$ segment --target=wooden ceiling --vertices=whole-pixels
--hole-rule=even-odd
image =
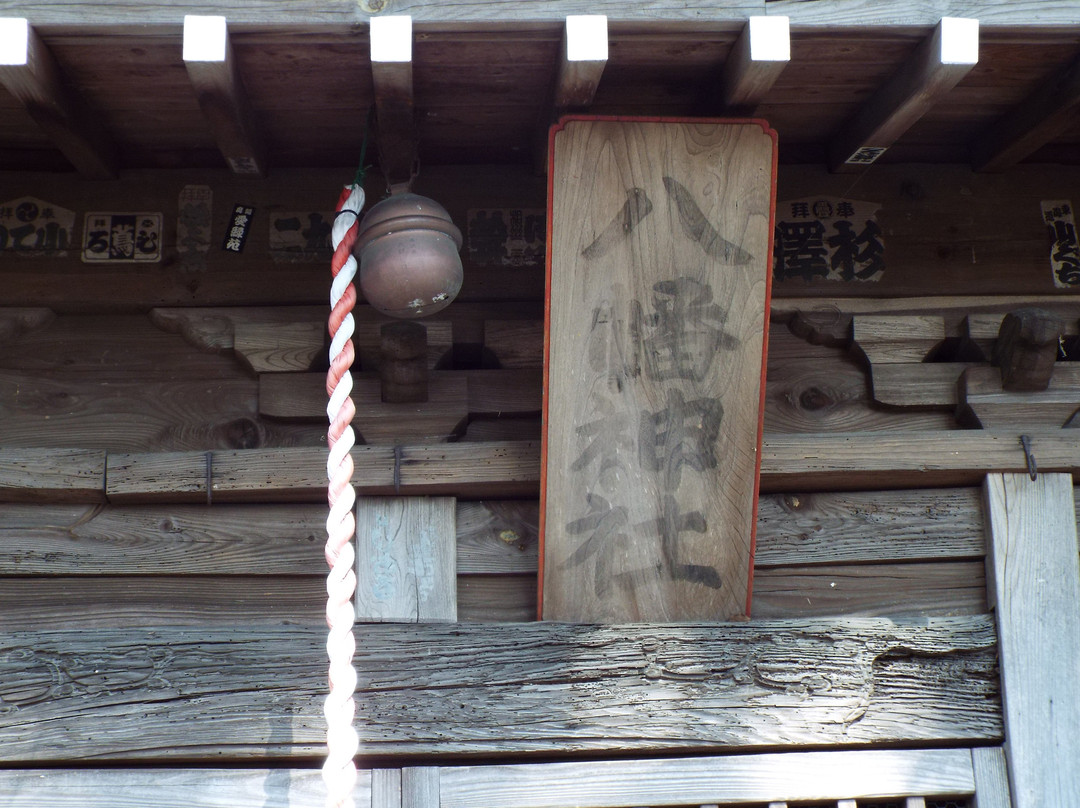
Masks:
[[[225,5],[161,0],[94,4],[0,1],[0,20],[27,19],[28,63],[0,66],[0,170],[78,170],[86,176],[110,176],[127,168],[222,167],[231,156],[238,172],[356,164],[368,128],[375,162],[406,163],[413,140],[420,164],[537,163],[547,126],[558,112],[666,116],[750,114],[767,119],[778,132],[782,163],[826,163],[841,170],[852,145],[887,146],[879,161],[971,163],[976,169],[1001,170],[1023,161],[1080,165],[1080,3],[1075,0],[980,0],[928,3],[863,0],[641,0],[519,0],[513,2],[426,0],[327,0],[319,6],[304,0],[233,0]],[[184,18],[188,14],[225,16],[230,52],[225,62],[207,65],[184,60]],[[608,58],[583,64],[565,61],[565,17],[570,14],[607,14]],[[372,64],[370,53],[372,21],[404,13],[412,18],[412,62]],[[979,19],[977,64],[942,64],[935,38],[941,15]],[[752,17],[788,17],[791,59],[764,63],[746,49]],[[377,123],[369,125],[371,108],[378,107]]]

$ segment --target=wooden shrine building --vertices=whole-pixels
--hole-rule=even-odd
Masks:
[[[355,310],[359,580],[356,804],[368,808],[631,808],[650,805],[770,808],[1066,808],[1080,803],[1080,574],[1075,485],[1080,466],[1080,6],[1075,0],[513,0],[236,0],[232,3],[0,0],[0,806],[289,806],[323,805],[328,317],[334,200],[360,172],[370,205],[404,185],[442,205],[462,234],[463,285],[455,301],[429,318],[414,362],[423,400],[388,401],[387,318],[363,299]],[[709,560],[733,547],[732,568]]]

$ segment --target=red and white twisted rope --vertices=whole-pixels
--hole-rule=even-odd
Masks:
[[[330,365],[327,380],[329,430],[328,435],[329,454],[327,464],[330,513],[326,524],[328,539],[324,550],[328,564],[326,617],[329,628],[327,647],[329,659],[329,693],[324,703],[328,751],[322,772],[327,789],[327,807],[332,808],[354,808],[353,792],[357,776],[354,758],[360,745],[353,724],[357,675],[352,663],[355,651],[353,595],[356,589],[355,552],[352,542],[356,527],[353,510],[356,497],[351,481],[354,468],[350,452],[356,440],[351,423],[356,408],[350,396],[353,384],[350,370],[355,354],[352,338],[354,327],[352,312],[357,300],[353,282],[357,267],[352,248],[358,234],[359,216],[365,199],[362,187],[353,184],[342,190],[332,231],[334,251],[332,263],[333,280],[330,297],[331,312],[328,325],[332,340],[329,352]]]

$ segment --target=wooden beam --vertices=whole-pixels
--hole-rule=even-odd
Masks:
[[[223,768],[220,760],[214,768],[95,768],[11,769],[0,771],[0,791],[4,796],[5,808],[35,808],[44,804],[54,808],[130,808],[153,805],[157,808],[189,808],[193,806],[264,806],[276,808],[325,808],[326,788],[318,768]],[[364,808],[372,806],[372,771],[360,769],[353,793],[355,804]]]
[[[820,803],[839,794],[865,800],[898,798],[913,792],[960,795],[973,791],[969,751],[959,750],[925,750],[802,752],[688,759],[583,762],[450,767],[442,770],[442,808],[470,808],[481,803],[486,808],[561,808],[570,804],[583,808],[604,808],[611,805],[696,805],[707,802],[727,804],[809,801]]]
[[[786,620],[736,624],[624,625],[607,627],[544,623],[499,625],[439,624],[375,624],[367,626],[356,657],[358,689],[356,726],[367,756],[616,752],[738,749],[907,743],[949,745],[997,742],[1002,734],[993,620],[986,616],[925,619],[910,623],[881,619]],[[25,764],[93,759],[103,762],[186,760],[213,763],[226,755],[308,759],[323,754],[325,672],[311,662],[325,655],[325,629],[315,625],[226,629],[200,627],[140,629],[127,625],[120,629],[18,630],[0,634],[0,677],[7,709],[0,713],[0,762]]]
[[[1080,58],[1065,69],[1038,87],[1028,97],[979,135],[971,145],[971,160],[974,171],[988,172],[1001,171],[1015,165],[1051,140],[1075,122],[1077,108],[1080,104]]]
[[[787,16],[754,16],[749,19],[727,58],[718,80],[712,90],[712,97],[703,114],[752,115],[790,61],[790,44],[789,21]]]
[[[93,503],[104,501],[106,452],[94,450],[0,447],[0,501],[9,502],[70,502]]]
[[[234,174],[265,176],[266,164],[264,150],[233,52],[225,16],[186,15],[184,19],[183,58],[187,72],[198,102],[222,154]]]
[[[1034,482],[1025,474],[988,475],[985,485],[988,532],[987,572],[998,626],[1006,733],[1006,749],[1014,808],[1070,804],[1080,792],[1080,733],[1080,681],[1075,674],[1080,652],[1080,557],[1077,553],[1077,527],[1071,476],[1040,473]]]
[[[832,172],[856,171],[873,162],[952,89],[978,62],[978,20],[946,17],[941,20],[931,35],[924,40],[897,73],[879,89],[832,140],[829,153],[829,167]]]
[[[607,17],[603,15],[571,15],[566,18],[555,86],[552,120],[556,120],[562,113],[570,109],[587,107],[592,104],[607,62],[608,54],[608,36]]]
[[[0,17],[0,81],[35,121],[81,175],[88,179],[112,179],[116,178],[117,160],[116,147],[97,121],[82,108],[77,97],[66,88],[59,66],[35,29],[22,17]]]
[[[416,158],[417,138],[414,119],[412,46],[412,17],[405,15],[372,18],[370,22],[370,58],[375,97],[377,142],[380,167],[389,187],[403,190],[410,185],[416,172]]]

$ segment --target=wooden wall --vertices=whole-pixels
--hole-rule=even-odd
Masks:
[[[359,631],[364,759],[438,762],[473,756],[702,752],[900,744],[994,746],[1003,737],[995,635],[987,604],[982,479],[987,472],[1024,469],[1016,432],[969,429],[955,418],[955,401],[891,407],[876,401],[867,352],[850,338],[853,315],[939,316],[954,343],[967,314],[1006,311],[1032,301],[1059,313],[1076,333],[1080,299],[1054,285],[1039,199],[1067,199],[1070,176],[1039,167],[1005,179],[954,168],[892,166],[843,180],[803,167],[781,172],[779,200],[855,198],[879,203],[887,267],[878,281],[778,281],[770,333],[761,500],[751,622],[744,625],[567,630],[535,623],[536,592],[543,286],[542,266],[494,266],[467,252],[463,294],[431,330],[433,401],[409,412],[377,400],[375,337],[379,317],[361,307],[357,476],[360,494],[433,493],[457,496],[458,616],[467,626],[365,626]],[[260,183],[223,175],[164,172],[99,185],[30,174],[4,178],[9,198],[35,197],[75,211],[78,231],[87,211],[155,210],[164,213],[162,262],[143,267],[85,264],[74,247],[67,256],[0,254],[0,765],[84,762],[179,764],[309,763],[321,753],[325,413],[323,311],[329,280],[328,257],[271,251],[271,229],[286,213],[328,211],[347,172],[282,173]],[[475,209],[543,209],[543,183],[528,174],[473,168],[430,170],[417,189],[442,201],[461,225]],[[180,265],[177,248],[178,195],[191,183],[213,188],[213,239],[203,268]],[[1080,470],[1078,443],[1043,425],[1034,434],[1040,470]],[[243,254],[226,254],[217,244],[236,202],[257,211]],[[662,686],[669,708],[639,709]],[[515,734],[519,713],[534,721]]]

